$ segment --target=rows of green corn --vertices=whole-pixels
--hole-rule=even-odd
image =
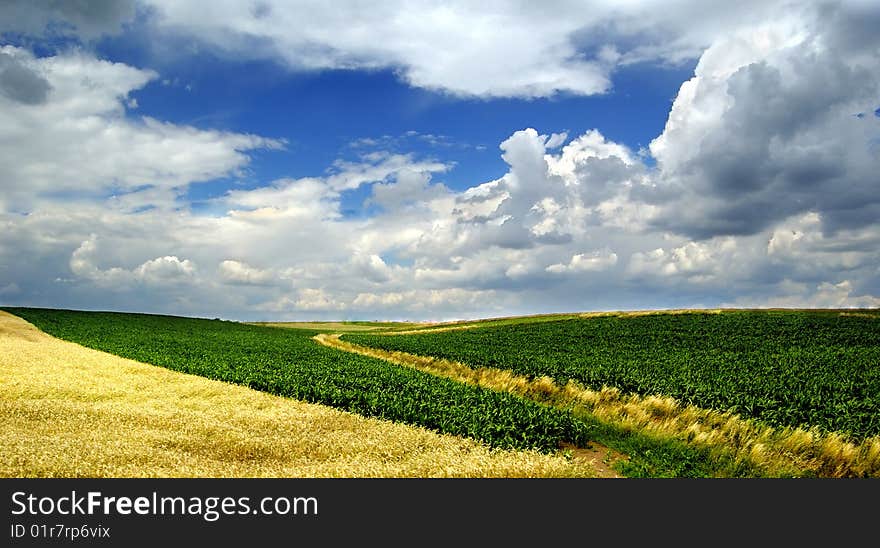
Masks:
[[[449,359],[475,366],[507,369],[532,377],[546,375],[561,383],[573,378],[589,387],[615,386],[625,392],[671,396],[682,402],[710,409],[727,410],[777,426],[814,426],[858,439],[880,434],[880,315],[873,312],[856,314],[827,311],[728,311],[718,314],[680,314],[584,318],[408,335],[346,334],[343,339],[363,345]]]

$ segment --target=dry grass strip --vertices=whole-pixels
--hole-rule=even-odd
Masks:
[[[764,469],[771,475],[792,473],[793,467],[827,477],[880,477],[880,437],[873,437],[858,444],[847,441],[842,435],[795,428],[774,428],[728,413],[709,410],[682,404],[670,397],[627,395],[614,388],[591,390],[572,380],[561,386],[548,376],[532,379],[504,370],[489,368],[473,368],[453,361],[365,347],[341,340],[338,335],[321,334],[314,338],[323,344],[351,352],[384,359],[395,363],[459,381],[515,394],[562,407],[583,409],[604,421],[626,428],[664,437],[671,437],[726,453],[735,460],[746,461]]]
[[[0,311],[0,458],[0,477],[564,477],[593,475],[592,468],[581,462],[535,452],[492,450],[476,441],[435,433],[424,429],[363,417],[316,404],[309,404],[125,359],[53,338],[21,319]]]

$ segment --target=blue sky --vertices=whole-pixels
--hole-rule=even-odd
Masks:
[[[622,67],[614,73],[614,87],[605,94],[584,97],[572,94],[535,98],[459,98],[440,91],[418,89],[404,84],[391,69],[362,71],[340,69],[320,72],[293,72],[280,70],[276,60],[238,60],[206,52],[171,60],[152,58],[148,51],[135,50],[124,35],[100,40],[95,49],[100,57],[137,66],[158,66],[162,76],[131,95],[139,104],[133,115],[145,115],[177,123],[237,132],[248,132],[288,141],[286,150],[257,155],[249,165],[254,175],[251,184],[282,177],[321,176],[336,159],[353,157],[377,146],[351,146],[364,139],[378,140],[383,147],[421,156],[440,157],[456,165],[442,178],[449,187],[458,190],[495,178],[506,166],[497,153],[498,144],[518,129],[533,127],[578,135],[594,127],[604,128],[606,137],[638,150],[662,132],[671,105],[680,85],[693,73],[695,59],[662,65],[643,63]],[[221,193],[240,181],[227,181],[223,184],[194,185],[189,194],[195,200]]]
[[[880,164],[876,144],[880,138],[880,11],[870,2],[787,3],[750,1],[723,6],[683,0],[658,8],[655,3],[551,2],[539,9],[528,3],[400,2],[318,4],[272,1],[215,4],[208,13],[198,1],[134,0],[80,5],[16,1],[0,6],[0,280],[0,304],[129,310],[248,319],[443,319],[576,310],[738,306],[859,307],[880,305]]]

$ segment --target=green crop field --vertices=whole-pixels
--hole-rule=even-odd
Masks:
[[[529,377],[548,376],[560,383],[573,379],[595,390],[608,385],[629,393],[666,395],[703,408],[729,411],[776,426],[817,427],[859,440],[880,434],[880,315],[875,312],[810,311],[727,311],[717,314],[667,314],[582,318],[535,322],[523,320],[502,325],[405,335],[345,334],[344,340],[371,347],[455,360],[471,366],[507,369]]]
[[[17,308],[4,308],[53,336],[124,357],[182,372],[242,385],[269,393],[327,405],[361,414],[425,427],[436,431],[478,439],[494,447],[556,451],[561,443],[586,444],[589,440],[590,426],[567,412],[508,394],[458,383],[414,370],[391,365],[384,361],[348,353],[318,345],[311,338],[315,331],[266,327],[231,322],[155,315]]]

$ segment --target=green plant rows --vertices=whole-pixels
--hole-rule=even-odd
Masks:
[[[880,319],[875,315],[851,315],[830,311],[728,311],[718,314],[701,313],[579,318],[409,335],[345,334],[343,339],[377,348],[450,359],[474,366],[507,369],[532,377],[547,375],[562,383],[572,378],[594,389],[610,385],[629,393],[666,395],[699,407],[733,412],[777,426],[816,426],[823,430],[841,432],[858,439],[880,434]]]

